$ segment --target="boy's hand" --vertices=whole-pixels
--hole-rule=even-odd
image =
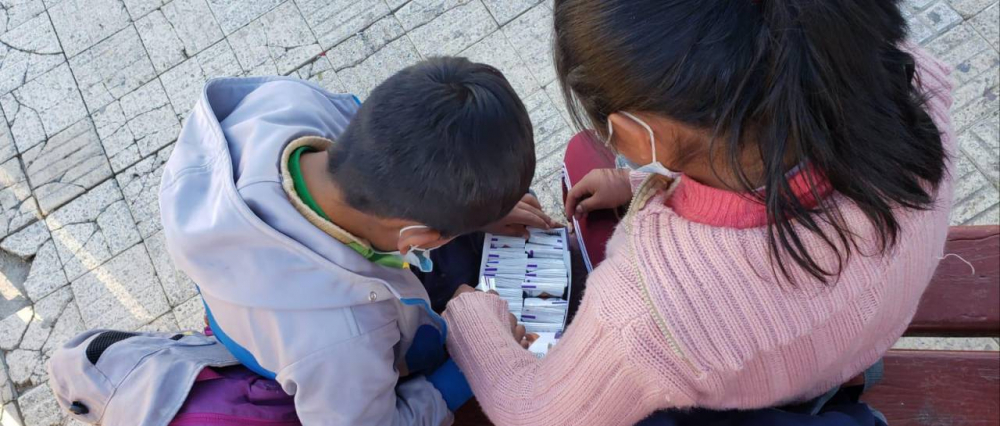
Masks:
[[[549,229],[560,226],[543,212],[539,203],[536,197],[530,194],[526,194],[509,214],[499,221],[485,228],[485,231],[493,234],[517,237],[527,237],[527,233],[526,227],[532,227],[542,229]]]
[[[525,327],[523,325],[519,325],[516,317],[512,314],[508,313],[508,321],[514,338],[523,348],[527,349],[538,337],[538,335],[533,333],[526,333]],[[466,284],[463,284],[458,287],[453,295],[452,300],[463,294],[478,291]],[[487,293],[496,294],[496,292],[491,290]]]
[[[593,169],[586,175],[568,192],[565,203],[565,213],[567,218],[581,218],[591,211],[605,209],[613,209],[629,203],[632,197],[632,191],[629,179],[629,171],[624,169]]]

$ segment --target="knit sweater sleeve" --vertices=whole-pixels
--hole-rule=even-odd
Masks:
[[[449,325],[448,347],[452,356],[466,375],[480,405],[496,425],[602,425],[633,424],[649,413],[641,383],[628,361],[621,333],[600,319],[591,297],[585,299],[573,322],[559,342],[542,360],[519,346],[512,337],[507,319],[506,302],[494,295],[479,292],[465,294],[451,301],[444,315]]]

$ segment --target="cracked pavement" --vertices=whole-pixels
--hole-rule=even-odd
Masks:
[[[38,426],[73,425],[57,406],[47,382],[46,363],[53,349],[75,334],[91,327],[168,331],[202,328],[203,307],[191,280],[173,266],[166,251],[156,194],[162,170],[185,118],[207,79],[220,76],[289,75],[310,80],[332,91],[354,93],[363,99],[384,78],[417,60],[436,55],[459,55],[494,65],[505,73],[529,110],[535,130],[538,165],[533,185],[548,213],[559,214],[561,158],[567,141],[573,134],[558,87],[550,53],[551,1],[543,0],[0,0],[0,333],[0,424]],[[998,0],[905,0],[905,10],[911,26],[911,38],[952,66],[955,88],[952,114],[960,144],[953,225],[1000,223],[1000,53]],[[997,350],[1000,346],[994,339],[925,339],[901,340],[899,347]]]

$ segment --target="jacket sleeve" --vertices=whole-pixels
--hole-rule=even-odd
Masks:
[[[441,393],[424,376],[412,377],[401,384],[394,366],[394,346],[398,341],[398,331],[395,322],[315,352],[280,370],[277,375],[277,380],[287,392],[294,394],[296,411],[303,426],[372,426],[434,425],[451,424],[453,417]]]

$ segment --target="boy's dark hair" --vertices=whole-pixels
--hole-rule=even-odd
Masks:
[[[490,66],[471,62],[464,58],[442,57],[429,59],[401,70],[374,89],[329,152],[328,168],[351,207],[374,216],[410,220],[429,226],[447,236],[453,236],[477,230],[504,217],[527,192],[535,170],[533,129],[525,107],[502,73]]]
[[[927,209],[935,202],[934,190],[946,174],[946,153],[938,130],[923,106],[926,94],[920,91],[913,76],[914,58],[900,48],[908,31],[897,0],[555,0],[556,65],[564,93],[577,124],[604,133],[609,114],[621,111],[652,112],[714,135],[707,152],[721,155],[741,184],[731,190],[748,193],[766,206],[769,218],[768,233],[773,266],[791,281],[790,267],[796,266],[825,284],[840,274],[851,254],[865,238],[854,234],[831,199],[822,200],[815,209],[806,208],[794,194],[785,175],[789,161],[812,167],[828,180],[833,189],[856,205],[870,220],[883,255],[897,243],[900,227],[894,208]],[[827,253],[810,253],[803,238],[808,232],[826,243],[838,264],[832,268],[821,264]],[[752,182],[740,156],[752,151],[763,168],[763,182]],[[753,191],[763,183],[769,190],[762,193]],[[811,182],[814,197],[819,182]],[[832,231],[824,231],[823,224],[832,224]]]

